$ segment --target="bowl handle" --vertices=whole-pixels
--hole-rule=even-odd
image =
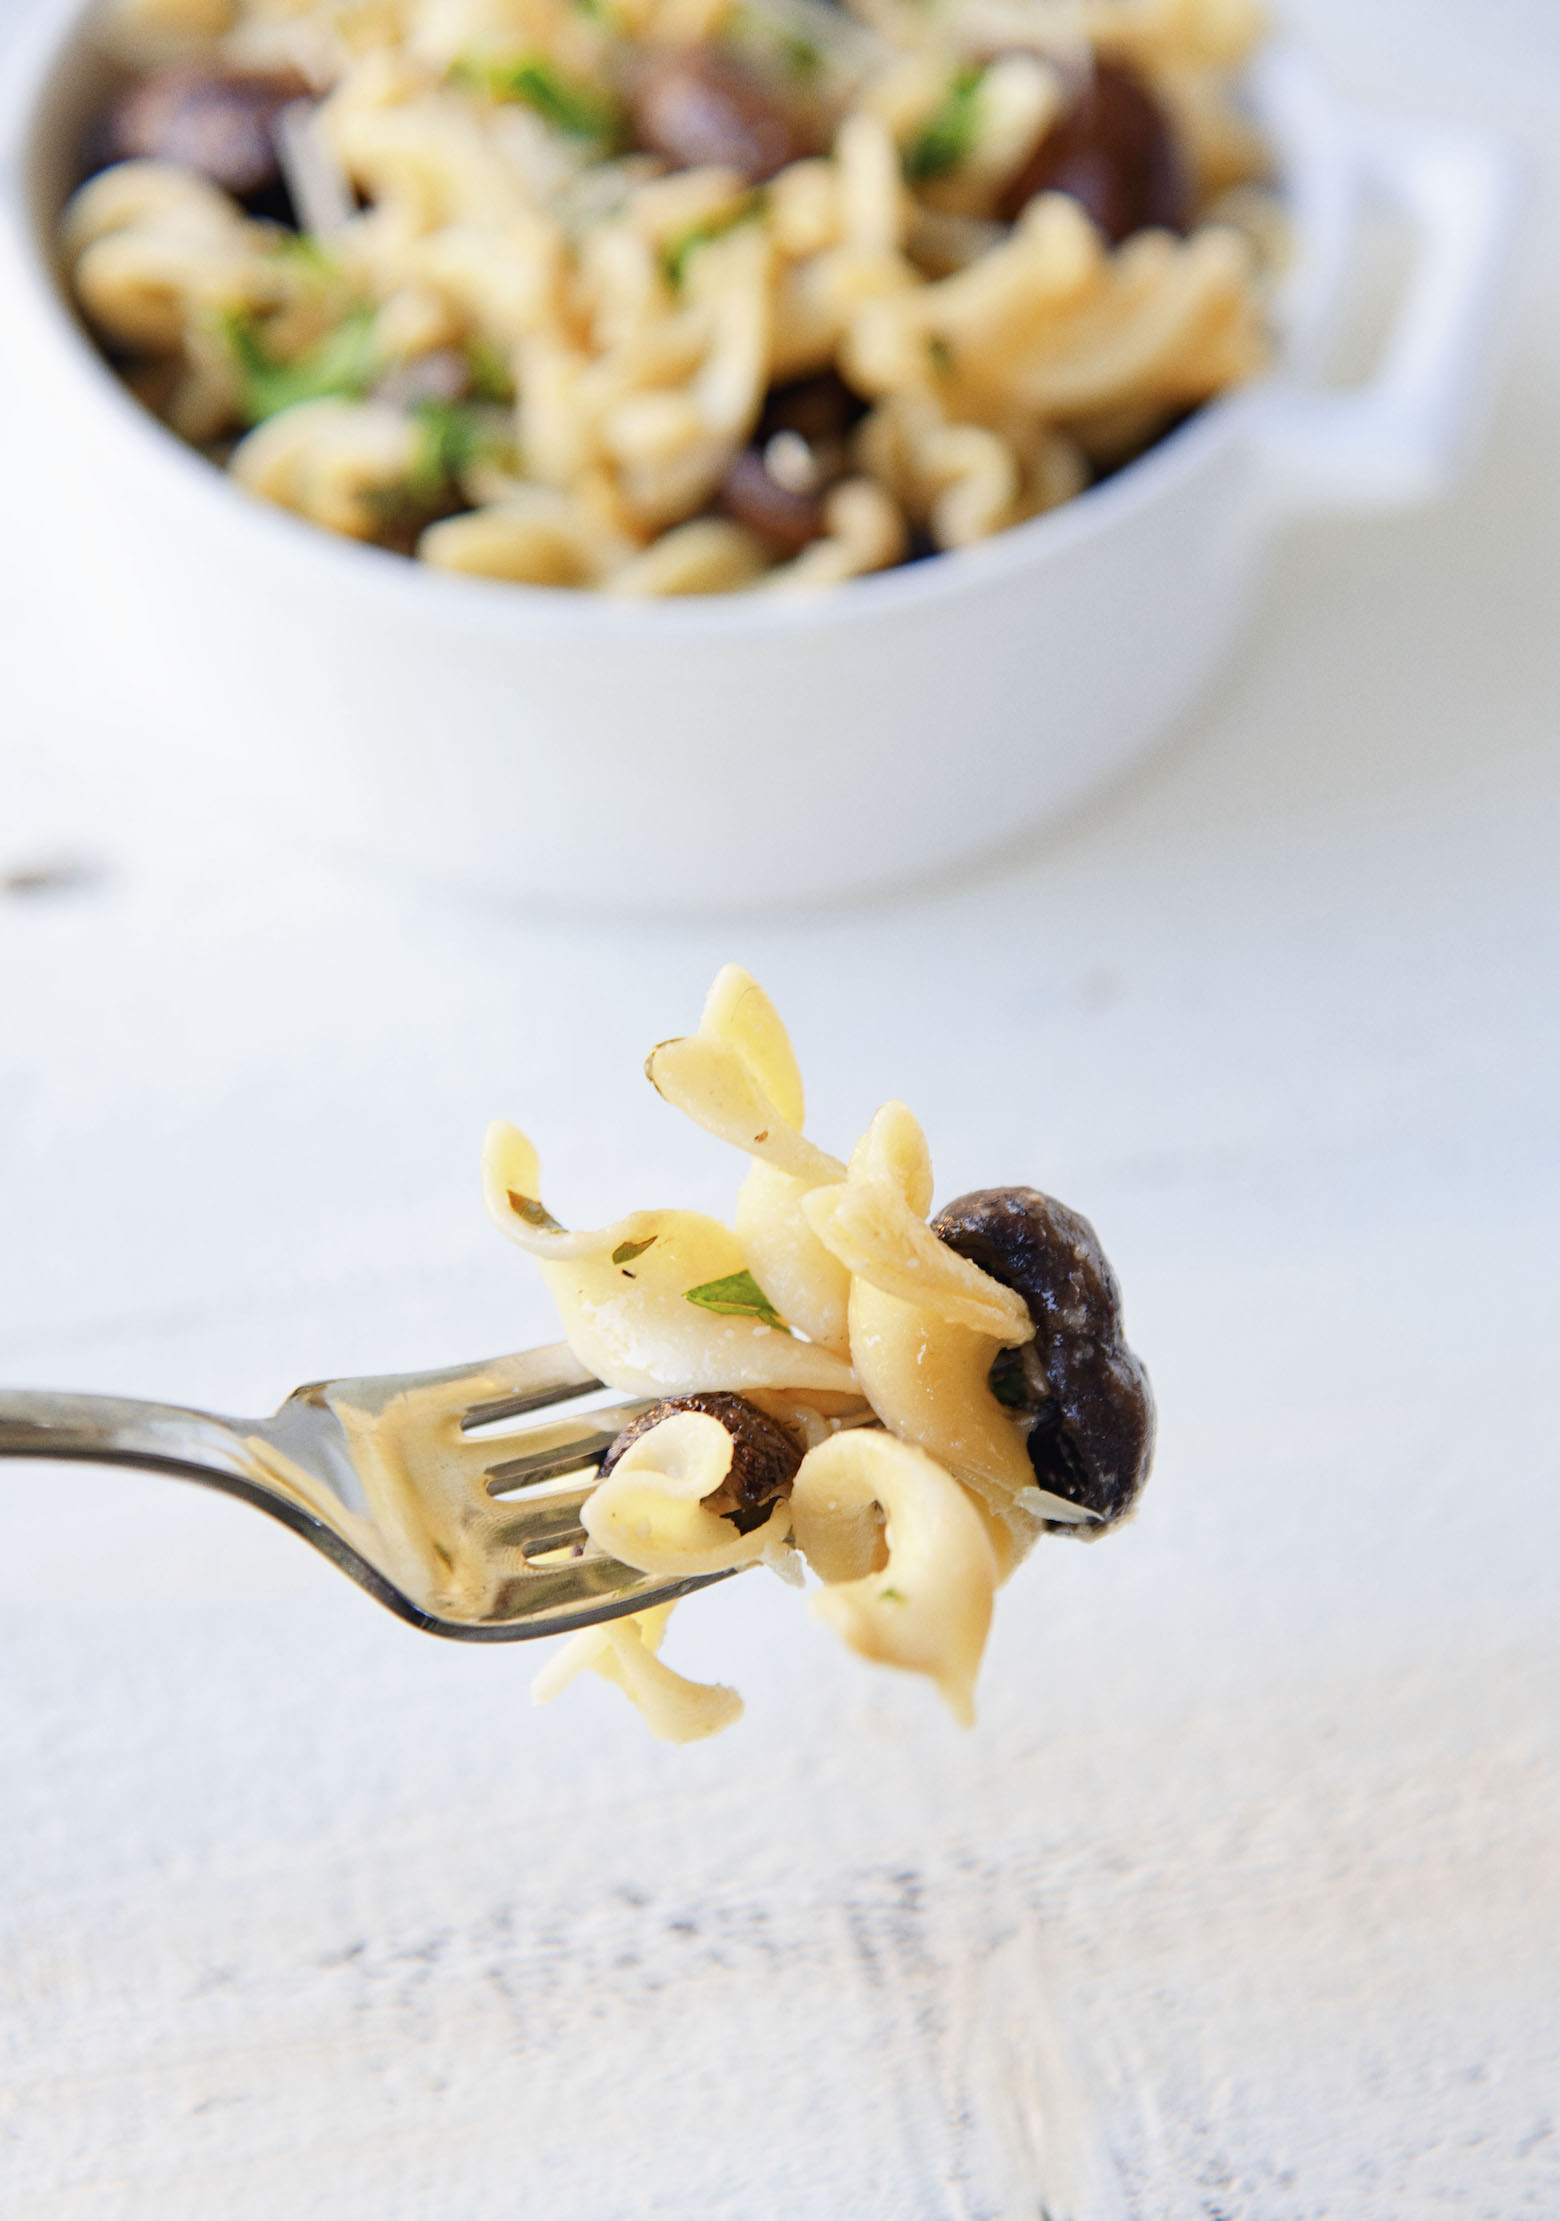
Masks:
[[[1404,215],[1414,234],[1414,259],[1401,303],[1373,374],[1359,387],[1329,391],[1297,384],[1274,388],[1259,437],[1285,508],[1297,514],[1409,508],[1444,493],[1473,450],[1493,378],[1519,195],[1518,161],[1502,143],[1471,130],[1362,114],[1346,121],[1358,185]]]

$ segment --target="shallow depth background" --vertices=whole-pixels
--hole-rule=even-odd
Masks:
[[[663,1751],[604,1685],[530,1711],[532,1653],[440,1647],[383,1616],[284,1534],[228,1502],[144,1476],[11,1468],[0,1586],[0,2200],[9,2221],[444,2221],[1021,2216],[1202,2221],[1549,2216],[1560,2210],[1560,1686],[1555,1177],[1560,495],[1560,26],[1549,0],[1296,0],[1288,14],[1363,98],[1498,125],[1530,148],[1535,198],[1512,367],[1488,454],[1462,495],[1429,520],[1312,532],[1287,548],[1241,663],[1174,749],[1080,822],[973,879],[856,912],[633,933],[467,908],[293,846],[157,771],[48,525],[48,456],[12,418],[0,552],[0,1378],[260,1409],[319,1374],[428,1365],[551,1337],[535,1276],[483,1223],[473,1170],[484,1120],[513,1114],[538,1137],[559,1214],[590,1223],[644,1201],[724,1206],[740,1167],[661,1107],[636,1076],[649,1043],[689,1024],[720,960],[746,961],[794,1023],[819,1138],[841,1149],[890,1093],[923,1116],[944,1196],[993,1179],[1033,1179],[1089,1212],[1119,1267],[1162,1403],[1162,1460],[1141,1520],[1106,1549],[1045,1548],[1003,1597],[974,1736],[958,1736],[928,1693],[847,1659],[776,1584],[743,1580],[685,1610],[669,1655],[741,1686],[748,1718],[714,1745]]]

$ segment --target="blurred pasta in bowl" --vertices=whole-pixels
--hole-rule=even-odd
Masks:
[[[145,738],[338,842],[468,889],[601,910],[717,909],[805,901],[936,872],[1003,845],[1115,776],[1184,713],[1237,636],[1279,527],[1296,514],[1418,501],[1446,485],[1470,438],[1508,227],[1506,169],[1478,138],[1351,114],[1292,48],[1262,45],[1250,0],[389,0],[41,0],[0,93],[0,287],[36,491],[28,541],[73,640],[90,610],[93,656]],[[1394,202],[1413,233],[1415,264],[1376,372],[1346,394],[1317,380],[1369,192]]]
[[[1264,140],[1239,102],[1240,77],[1261,30],[1255,0],[588,0],[312,0],[110,0],[97,34],[126,72],[90,122],[84,160],[97,167],[63,211],[60,252],[91,329],[147,406],[250,491],[333,531],[488,579],[643,597],[815,589],[988,538],[1071,498],[1265,363],[1268,291],[1281,231]]]

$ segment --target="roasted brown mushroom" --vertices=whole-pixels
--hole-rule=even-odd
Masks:
[[[1130,1512],[1147,1478],[1153,1449],[1154,1409],[1146,1371],[1123,1339],[1118,1286],[1091,1225],[1080,1216],[1037,1190],[1015,1187],[972,1192],[950,1203],[931,1223],[939,1238],[1024,1299],[1037,1330],[1033,1344],[1000,1354],[992,1369],[992,1391],[1025,1426],[1029,1458],[1040,1487],[1098,1515],[1099,1525],[1065,1531],[1095,1535]]]
[[[704,1509],[729,1519],[740,1533],[749,1533],[766,1522],[777,1500],[789,1497],[802,1454],[800,1446],[782,1426],[741,1396],[723,1392],[699,1392],[655,1403],[616,1438],[602,1460],[598,1476],[604,1479],[631,1444],[677,1412],[699,1412],[717,1419],[733,1440],[732,1464],[720,1488],[702,1500]]]
[[[1043,191],[1058,191],[1075,198],[1115,245],[1140,229],[1157,226],[1183,233],[1192,214],[1190,185],[1168,121],[1160,105],[1138,76],[1119,62],[1097,62],[1088,85],[1041,140],[1027,164],[1006,189],[998,212],[1007,220],[1015,220],[1029,200]]]
[[[753,443],[733,457],[716,499],[719,509],[767,538],[778,554],[793,555],[823,531],[823,495],[850,469],[849,433],[866,412],[866,405],[832,370],[774,387],[767,396]]]
[[[762,443],[784,431],[795,432],[817,451],[838,450],[843,454],[843,442],[867,412],[867,404],[831,369],[772,387],[766,397],[756,437]]]
[[[763,183],[811,148],[806,128],[776,86],[733,55],[707,44],[666,51],[645,63],[630,91],[630,114],[638,145],[680,169],[711,165],[736,170],[752,184]]]
[[[771,472],[765,450],[755,446],[739,451],[726,470],[717,495],[717,505],[721,512],[755,531],[781,555],[793,555],[822,532],[822,487],[815,481],[811,487],[787,486]]]
[[[275,129],[281,111],[310,91],[302,78],[289,71],[256,73],[224,70],[205,63],[187,62],[167,66],[131,83],[120,93],[103,118],[95,149],[104,161],[155,159],[192,168],[248,205],[268,204],[283,194]]]

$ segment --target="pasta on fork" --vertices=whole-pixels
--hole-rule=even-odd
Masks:
[[[1087,1222],[1032,1188],[995,1189],[964,1196],[931,1219],[932,1169],[924,1135],[904,1104],[882,1108],[846,1163],[805,1136],[802,1079],[786,1032],[762,988],[733,965],[714,982],[697,1032],[656,1047],[646,1072],[664,1099],[750,1160],[732,1224],[680,1210],[638,1210],[596,1231],[565,1230],[543,1203],[538,1152],[514,1126],[495,1124],[486,1142],[483,1185],[494,1222],[540,1264],[574,1354],[613,1390],[657,1399],[609,1447],[581,1517],[589,1547],[646,1572],[688,1577],[762,1565],[795,1584],[817,1576],[816,1613],[864,1657],[927,1676],[967,1726],[996,1591],[1044,1532],[1099,1536],[1134,1508],[1152,1459],[1153,1409],[1145,1373],[1123,1340],[1116,1283]],[[735,1691],[687,1682],[658,1657],[670,1606],[575,1635],[538,1678],[537,1697],[552,1699],[580,1672],[593,1669],[621,1687],[661,1737],[682,1742],[720,1731],[742,1711]]]
[[[334,532],[467,576],[638,598],[818,589],[992,536],[1072,498],[1264,365],[1274,232],[1264,148],[1240,107],[1240,72],[1262,29],[1254,0],[351,0],[108,0],[99,33],[127,74],[90,136],[86,176],[62,218],[61,249],[81,309],[139,397],[248,491]]]

